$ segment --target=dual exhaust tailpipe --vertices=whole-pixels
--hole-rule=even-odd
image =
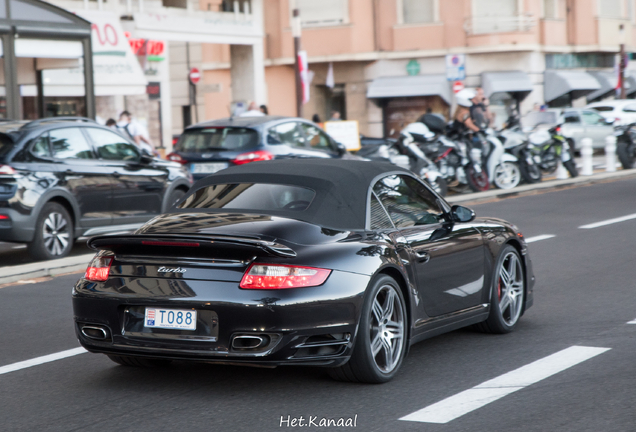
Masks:
[[[235,350],[245,351],[248,350],[259,350],[265,348],[270,342],[270,337],[266,335],[242,334],[238,334],[233,337],[231,347]]]
[[[110,341],[110,333],[107,327],[97,325],[93,325],[79,324],[81,334],[87,338],[98,341]]]

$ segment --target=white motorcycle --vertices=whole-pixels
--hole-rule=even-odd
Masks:
[[[511,189],[519,185],[522,178],[518,158],[506,151],[504,146],[497,137],[492,129],[487,129],[483,134],[479,133],[482,143],[482,149],[486,159],[486,166],[489,178],[496,187],[502,189]]]

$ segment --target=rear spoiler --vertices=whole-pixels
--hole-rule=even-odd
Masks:
[[[259,239],[236,237],[217,235],[208,235],[204,236],[196,235],[177,235],[163,234],[159,235],[139,234],[134,235],[106,235],[93,237],[88,240],[88,246],[95,250],[111,250],[116,252],[116,249],[125,248],[131,248],[149,246],[162,246],[182,248],[195,247],[210,248],[216,246],[237,246],[243,248],[256,248],[265,252],[270,255],[282,257],[294,257],[297,255],[295,251],[284,245]]]

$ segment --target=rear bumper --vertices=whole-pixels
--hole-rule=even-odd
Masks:
[[[369,281],[369,276],[334,271],[323,286],[285,290],[241,290],[236,282],[225,282],[147,278],[117,278],[98,284],[81,279],[72,291],[76,333],[81,345],[91,352],[111,354],[228,363],[242,363],[273,366],[292,364],[327,366],[337,366],[345,363],[350,357],[357,328],[365,290]],[[197,310],[197,331],[149,329],[143,327],[143,316],[146,306]],[[254,347],[242,347],[236,343],[238,335],[264,339],[261,345]],[[106,336],[102,339],[91,338],[82,331],[84,326],[102,328]]]
[[[9,217],[9,220],[0,220],[0,241],[13,242],[29,242],[33,240],[37,218],[37,216],[33,213],[26,215],[19,212],[11,208],[4,207],[0,207],[0,215],[5,215]]]

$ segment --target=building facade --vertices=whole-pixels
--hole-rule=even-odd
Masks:
[[[629,53],[636,44],[635,0],[295,0],[301,14],[302,28],[302,49],[307,51],[311,78],[310,101],[304,105],[303,116],[310,119],[316,113],[324,121],[334,109],[340,111],[343,118],[357,120],[362,133],[372,136],[390,134],[428,110],[448,116],[452,112],[454,101],[451,82],[446,79],[448,55],[458,55],[465,68],[464,85],[468,87],[483,86],[499,121],[504,121],[512,107],[518,107],[522,115],[537,105],[559,106],[582,105],[589,101],[613,97],[617,79],[615,68],[620,43],[624,43]],[[263,0],[265,73],[268,107],[271,114],[295,115],[293,39],[291,33],[291,15],[294,0]],[[202,46],[201,59],[205,83],[215,92],[204,94],[203,113],[207,119],[227,116],[230,101],[234,100],[232,78],[229,70],[230,48],[222,46]],[[636,94],[636,80],[628,74],[628,95]],[[326,78],[331,67],[335,83],[332,87]]]

